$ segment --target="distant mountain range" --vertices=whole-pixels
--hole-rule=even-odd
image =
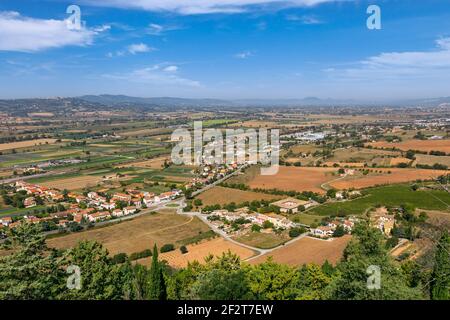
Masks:
[[[236,107],[248,107],[253,106],[257,107],[278,106],[338,106],[408,106],[415,107],[419,106],[428,107],[434,107],[445,104],[450,104],[450,97],[445,97],[425,99],[398,100],[396,101],[361,101],[353,100],[323,99],[315,97],[308,97],[301,99],[241,99],[233,100],[211,99],[194,99],[170,97],[155,97],[147,98],[126,96],[126,95],[106,95],[88,95],[77,97],[77,98],[88,102],[101,104],[110,106],[125,105],[151,106],[166,107],[190,107],[194,106],[201,107],[215,107],[219,106]]]

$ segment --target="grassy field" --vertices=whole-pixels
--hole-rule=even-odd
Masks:
[[[203,206],[219,204],[221,205],[228,204],[232,202],[239,204],[247,201],[262,200],[277,200],[282,198],[281,196],[271,195],[267,194],[241,190],[217,186],[199,195],[197,198],[203,201]]]
[[[277,235],[273,233],[253,232],[249,233],[235,238],[233,239],[237,241],[250,246],[263,249],[268,249],[276,247],[290,240],[289,236],[284,233],[280,235]]]
[[[444,191],[414,191],[407,185],[393,185],[369,189],[369,195],[352,201],[338,202],[319,206],[307,212],[309,214],[326,216],[331,215],[336,215],[340,213],[348,215],[356,215],[364,213],[368,209],[377,205],[396,206],[404,204],[411,205],[418,208],[430,210],[449,210],[450,198],[450,194]]]
[[[219,256],[229,251],[239,256],[243,260],[248,259],[256,253],[251,250],[238,245],[219,237],[212,240],[205,241],[198,244],[188,245],[187,246],[188,253],[183,254],[178,250],[160,254],[158,259],[167,261],[170,266],[177,268],[186,267],[190,263],[196,261],[203,263],[206,257],[210,255]],[[150,266],[151,262],[151,257],[138,260],[137,262],[145,265]]]
[[[286,264],[293,266],[301,266],[304,264],[313,263],[321,265],[327,260],[331,263],[335,264],[341,259],[344,250],[351,238],[351,236],[345,236],[343,237],[334,239],[331,241],[326,241],[305,237],[293,243],[275,250],[267,254],[250,261],[251,264],[256,264],[261,263],[267,260],[267,258],[272,257],[275,262]]]
[[[80,240],[94,240],[100,242],[108,249],[111,254],[116,254],[122,252],[129,254],[142,251],[146,249],[151,249],[155,243],[160,247],[165,244],[171,243],[178,247],[184,240],[188,239],[210,230],[208,226],[195,217],[190,217],[178,215],[171,213],[147,214],[131,220],[109,226],[68,235],[47,240],[49,247],[62,248],[69,248],[74,247]]]
[[[325,192],[321,187],[322,184],[337,178],[338,177],[332,175],[338,171],[334,168],[299,167],[292,167],[280,166],[278,173],[272,176],[266,175],[258,175],[247,184],[252,188],[275,189],[290,191],[293,190],[301,192],[304,191],[311,191],[321,193]]]

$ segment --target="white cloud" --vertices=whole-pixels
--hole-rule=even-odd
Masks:
[[[161,86],[165,87],[169,86],[182,87],[201,87],[201,84],[197,81],[181,77],[177,74],[178,67],[173,65],[167,66],[160,64],[148,67],[134,70],[130,72],[118,74],[106,74],[102,76],[109,79],[124,81],[127,81],[148,84],[151,84],[157,86]]]
[[[313,15],[301,15],[303,16],[293,15],[292,14],[286,16],[286,20],[296,22],[298,22],[306,25],[321,24],[324,22],[319,19],[319,18]]]
[[[235,58],[238,59],[246,59],[253,56],[253,53],[250,51],[243,51],[245,52],[241,52],[234,55]]]
[[[344,80],[361,80],[365,79],[376,80],[402,80],[407,81],[416,79],[431,78],[439,79],[446,78],[450,78],[450,38],[443,38],[436,41],[436,46],[435,50],[425,51],[395,52],[383,53],[355,63],[353,67],[345,68],[331,68],[323,70],[333,76],[335,76]]]
[[[275,4],[287,6],[312,6],[328,2],[343,1],[350,1],[348,0],[85,0],[83,1],[92,5],[125,8],[134,8],[151,11],[169,11],[187,15],[192,14],[226,13],[234,13],[245,12],[249,6]]]
[[[93,30],[96,32],[101,32],[108,31],[112,28],[111,27],[110,25],[101,25],[103,26],[95,27]]]
[[[133,44],[127,47],[128,52],[134,55],[135,54],[140,53],[144,53],[152,51],[156,50],[155,49],[143,43],[139,43],[137,44]]]
[[[178,71],[178,67],[174,65],[171,65],[164,68],[165,73],[166,72],[176,72]]]
[[[39,19],[21,16],[19,12],[10,12],[0,11],[0,51],[11,51],[34,52],[52,48],[57,48],[70,45],[83,46],[92,44],[94,37],[98,31],[83,28],[80,30],[70,30],[67,26],[65,20]]]

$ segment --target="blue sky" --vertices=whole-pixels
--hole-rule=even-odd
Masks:
[[[238,99],[245,98],[268,98],[273,99],[310,97],[369,100],[383,100],[450,96],[450,0],[386,0],[382,1],[348,0],[335,1],[327,0],[76,0],[0,0],[0,98],[71,96],[87,94],[123,94],[146,97],[161,96]],[[367,7],[376,3],[381,9],[382,30],[369,30],[366,25]],[[73,3],[81,8],[82,29],[77,30],[68,29],[64,20],[68,18],[66,8]]]

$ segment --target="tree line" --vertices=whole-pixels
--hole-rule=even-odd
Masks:
[[[355,227],[352,240],[344,251],[343,258],[334,266],[327,262],[322,265],[309,264],[298,267],[292,267],[269,260],[261,264],[253,265],[241,261],[239,257],[229,252],[219,257],[208,256],[203,263],[194,262],[182,269],[174,269],[158,258],[158,248],[154,246],[149,267],[139,264],[132,264],[130,260],[114,261],[104,247],[96,242],[84,241],[69,250],[59,250],[47,247],[44,236],[36,225],[25,224],[10,231],[10,236],[4,248],[8,253],[0,258],[0,299],[115,300],[215,299],[236,300],[244,299],[267,300],[305,300],[428,299],[450,299],[450,261],[449,257],[450,237],[445,230],[436,247],[433,265],[427,269],[412,261],[402,264],[393,261],[386,248],[380,231],[363,222]],[[372,290],[367,287],[368,267],[373,265],[380,267],[381,283],[380,289]],[[69,272],[74,265],[80,270],[79,287],[75,289],[69,285],[76,275]]]

